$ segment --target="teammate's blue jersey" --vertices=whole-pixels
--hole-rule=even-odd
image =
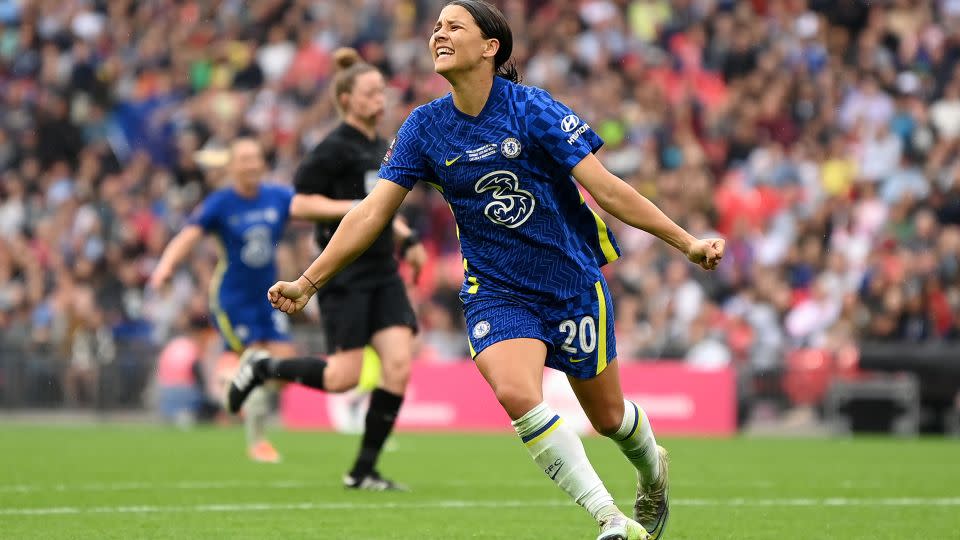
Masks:
[[[215,310],[241,304],[254,305],[264,304],[269,307],[265,292],[276,282],[275,252],[289,218],[289,208],[294,191],[284,186],[263,184],[254,198],[241,197],[233,188],[223,188],[209,195],[191,218],[190,222],[201,227],[204,231],[217,237],[223,250],[221,261],[211,282],[211,303]]]
[[[486,105],[476,118],[456,109],[451,94],[415,109],[401,127],[383,162],[379,175],[410,190],[418,179],[429,183],[441,192],[454,213],[466,269],[462,297],[484,292],[502,293],[538,301],[564,300],[593,289],[600,276],[599,267],[620,257],[617,242],[600,217],[587,206],[569,172],[585,157],[604,143],[588,124],[542,89],[524,86],[496,77]]]

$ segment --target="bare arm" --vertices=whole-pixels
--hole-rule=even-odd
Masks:
[[[269,300],[278,308],[289,313],[302,309],[311,296],[337,273],[361,254],[371,245],[391,220],[408,192],[408,190],[390,181],[381,180],[370,194],[345,216],[327,245],[321,253],[299,279],[292,283],[280,282],[273,286],[268,293]]]
[[[313,194],[297,194],[292,197],[290,208],[290,215],[295,218],[317,221],[335,221],[343,218],[360,201],[348,200],[340,200],[332,199],[323,195]]]
[[[392,226],[394,234],[398,242],[401,242],[413,235],[413,231],[406,222],[404,218],[398,215],[394,218]]]
[[[168,244],[150,278],[149,284],[155,288],[162,286],[169,279],[177,265],[188,255],[204,235],[203,229],[197,225],[188,225],[177,234]]]
[[[650,233],[679,250],[692,261],[707,269],[712,269],[722,257],[724,245],[723,239],[698,240],[674,222],[655,205],[625,182],[607,170],[595,155],[589,154],[573,168],[572,173],[574,177],[593,197],[604,210],[627,224]]]
[[[593,197],[601,208],[625,223],[654,235],[686,254],[690,245],[695,241],[694,237],[675,223],[650,201],[625,182],[608,171],[594,154],[589,154],[577,165],[573,168],[572,173],[576,179]]]

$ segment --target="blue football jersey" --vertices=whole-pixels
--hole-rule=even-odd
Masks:
[[[592,288],[600,276],[599,267],[620,257],[616,240],[601,218],[587,205],[569,171],[585,157],[604,144],[586,122],[544,90],[516,84],[496,76],[487,104],[476,118],[456,109],[451,94],[415,109],[401,127],[385,158],[378,175],[410,190],[418,179],[427,182],[440,191],[454,213],[464,259],[465,279],[462,290],[463,297],[484,292],[501,293],[542,301],[566,300]]]
[[[244,198],[231,188],[223,188],[209,195],[191,218],[191,224],[199,225],[204,231],[217,237],[222,247],[221,261],[211,283],[211,300],[225,306],[243,303],[267,303],[266,292],[276,281],[275,252],[289,218],[289,208],[294,192],[285,186],[262,184],[255,198]]]

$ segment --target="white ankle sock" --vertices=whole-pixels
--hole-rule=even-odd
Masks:
[[[629,400],[625,400],[625,409],[623,421],[618,431],[608,437],[614,440],[628,460],[635,466],[643,482],[648,485],[653,483],[659,476],[659,460],[656,440],[647,416],[642,409]]]
[[[606,489],[588,459],[581,441],[577,434],[545,403],[541,403],[512,423],[515,429],[536,463],[544,472],[551,479],[578,504],[582,506],[598,521],[610,512],[609,507],[613,505],[613,498]]]
[[[247,445],[251,446],[265,438],[265,427],[270,409],[270,401],[271,393],[268,388],[262,386],[253,390],[243,405],[244,422],[246,433]]]

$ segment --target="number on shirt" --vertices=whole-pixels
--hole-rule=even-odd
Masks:
[[[565,352],[571,354],[577,354],[578,352],[591,353],[595,350],[597,344],[596,323],[594,317],[587,315],[580,320],[579,325],[573,320],[569,319],[561,322],[559,328],[560,332],[567,335],[561,348]],[[579,337],[580,351],[573,346],[574,342]]]
[[[241,250],[241,259],[247,266],[254,267],[262,267],[269,263],[273,254],[271,239],[271,231],[269,227],[264,225],[259,225],[248,228],[243,234],[244,244]]]

